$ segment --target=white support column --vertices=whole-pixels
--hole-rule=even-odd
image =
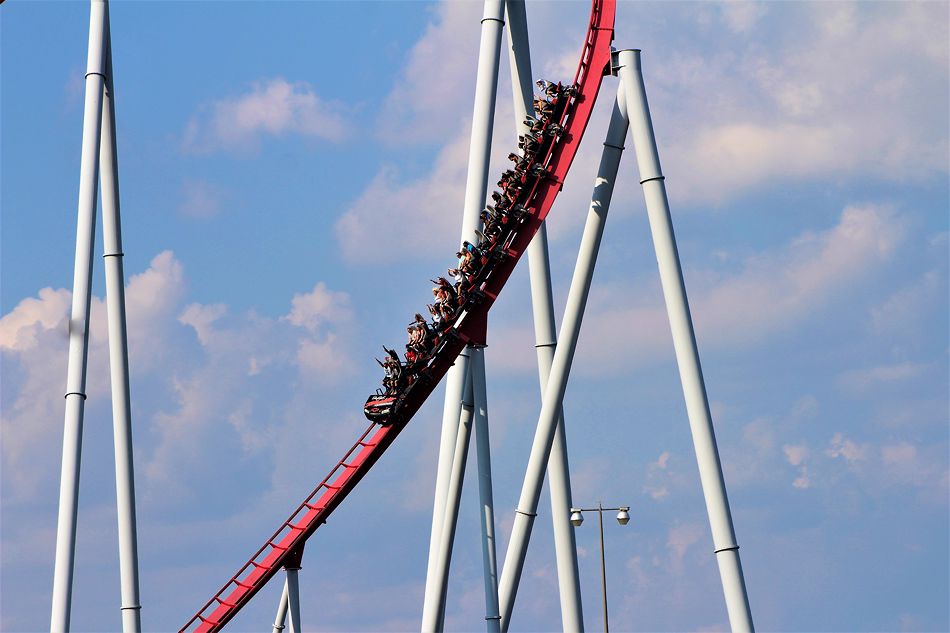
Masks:
[[[486,610],[486,628],[489,633],[500,633],[500,623],[496,550],[490,453],[490,438],[488,422],[487,391],[485,376],[484,348],[472,348],[473,355],[471,364],[474,407],[474,422],[476,441],[476,451],[478,462],[478,471],[481,531]]]
[[[550,455],[558,420],[581,325],[622,150],[622,145],[628,124],[619,106],[620,94],[614,105],[586,224],[583,234],[549,378],[545,391],[541,410],[506,556],[499,590],[502,618],[502,630],[507,632],[524,563],[531,531],[536,513],[546,466]]]
[[[106,3],[105,20],[106,72],[102,110],[100,153],[101,196],[102,200],[104,255],[106,286],[116,480],[122,625],[124,633],[137,633],[141,630],[134,484],[133,453],[126,318],[116,142],[114,91],[108,7]]]
[[[485,206],[497,88],[502,30],[504,26],[504,0],[485,0],[481,27],[481,35],[475,91],[471,140],[463,212],[463,223],[462,240],[475,241],[475,231],[480,225],[479,215]]]
[[[425,612],[438,590],[434,584],[434,575],[440,549],[442,527],[444,519],[446,502],[462,406],[461,402],[465,387],[470,351],[466,348],[459,356],[447,374],[440,443],[433,511],[423,611]]]
[[[425,602],[421,630],[426,633],[444,630],[444,615],[453,542],[457,526],[457,522],[474,412],[472,370],[473,363],[470,363],[466,378],[466,385],[462,401],[462,409],[456,442],[443,524],[440,533],[441,537],[434,574],[436,592],[432,600]]]
[[[753,624],[719,457],[679,258],[641,70],[639,50],[623,50],[616,57],[639,168],[674,345],[692,435],[731,627],[733,631],[753,631]]]
[[[285,580],[274,623],[272,633],[282,633],[285,627],[286,620],[289,603],[288,585],[286,578]]]
[[[470,150],[464,202],[461,240],[474,241],[479,222],[479,215],[485,204],[496,95],[501,36],[503,25],[503,0],[485,0],[476,81]],[[460,407],[470,354],[463,352],[448,373],[442,424],[438,468],[435,493],[423,612],[432,612],[434,599],[438,605],[438,594],[445,592],[445,588],[435,587],[436,568],[443,563],[437,559],[442,539],[441,530],[444,523],[445,508],[460,418]]]
[[[290,619],[290,633],[302,633],[299,591],[299,582],[298,575],[299,567],[286,567],[286,582],[288,601],[288,608]]]
[[[569,521],[569,509],[572,505],[569,464],[562,412],[558,418],[547,471],[548,478],[563,630],[580,632],[584,630],[583,616],[576,548],[575,534]],[[556,345],[555,317],[545,222],[541,226],[528,248],[528,260],[541,394],[543,396],[550,372]],[[532,111],[533,87],[525,5],[523,0],[506,0],[510,49],[509,57],[512,81],[517,134],[526,134],[529,128],[524,122],[528,113]]]
[[[91,4],[82,148],[72,303],[69,325],[69,337],[63,453],[50,628],[55,633],[69,631],[74,561],[83,418],[85,396],[93,253],[98,180],[103,84],[105,69],[105,22],[106,6],[104,0],[95,0]]]

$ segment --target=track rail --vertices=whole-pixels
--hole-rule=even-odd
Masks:
[[[454,328],[455,334],[441,349],[406,395],[398,410],[398,419],[388,426],[370,425],[330,472],[265,543],[183,627],[180,632],[219,632],[285,564],[300,560],[305,542],[341,503],[388,448],[438,384],[467,344],[481,342],[488,312],[533,237],[548,214],[570,168],[591,115],[603,75],[609,73],[616,0],[592,0],[592,10],[582,54],[574,80],[577,92],[559,122],[564,129],[559,142],[553,144],[548,159],[548,176],[537,181],[525,206],[533,211],[509,247],[507,257],[496,266],[483,287],[484,299],[460,317]]]

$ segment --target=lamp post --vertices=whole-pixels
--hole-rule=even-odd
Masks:
[[[623,506],[612,508],[604,508],[600,502],[596,508],[571,508],[570,522],[575,527],[579,527],[583,522],[583,512],[598,512],[599,521],[600,541],[601,568],[602,586],[602,604],[605,633],[609,633],[606,580],[603,517],[603,511],[618,511],[617,520],[620,525],[625,525],[630,521],[629,512],[629,506]]]

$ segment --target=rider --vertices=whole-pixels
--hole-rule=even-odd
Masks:
[[[441,331],[442,323],[442,314],[440,309],[436,305],[432,304],[427,304],[427,308],[432,316],[432,329],[436,331],[436,332]]]
[[[536,135],[529,134],[519,136],[519,148],[523,150],[526,156],[534,156],[540,148],[540,142]]]
[[[402,371],[402,365],[396,352],[383,346],[386,356],[384,362],[380,363],[384,367],[385,376],[383,380],[383,386],[385,387],[387,395],[391,395],[398,390]]]
[[[554,106],[551,102],[539,97],[534,97],[534,110],[539,119],[548,119],[554,113]]]
[[[407,361],[411,364],[416,360],[417,354],[417,348],[419,337],[417,328],[411,324],[407,329],[408,340],[406,346],[406,355]],[[412,354],[412,358],[410,361],[410,354]]]
[[[436,304],[445,320],[450,320],[454,314],[458,294],[450,283],[443,276],[436,280],[432,281],[438,285],[433,288],[433,294],[436,298]]]
[[[523,177],[525,173],[530,166],[532,162],[529,157],[521,155],[513,152],[508,155],[508,160],[512,161],[515,174]]]
[[[454,288],[457,294],[461,288],[462,281],[465,281],[465,276],[462,271],[458,268],[449,268],[447,272],[454,281]]]
[[[480,217],[483,223],[483,232],[490,248],[502,236],[503,230],[502,221],[500,218],[493,215],[486,209],[481,212]]]

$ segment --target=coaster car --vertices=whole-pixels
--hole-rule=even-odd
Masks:
[[[389,419],[398,397],[394,394],[385,394],[377,392],[369,397],[364,406],[364,414],[367,419],[385,426],[389,424]]]

